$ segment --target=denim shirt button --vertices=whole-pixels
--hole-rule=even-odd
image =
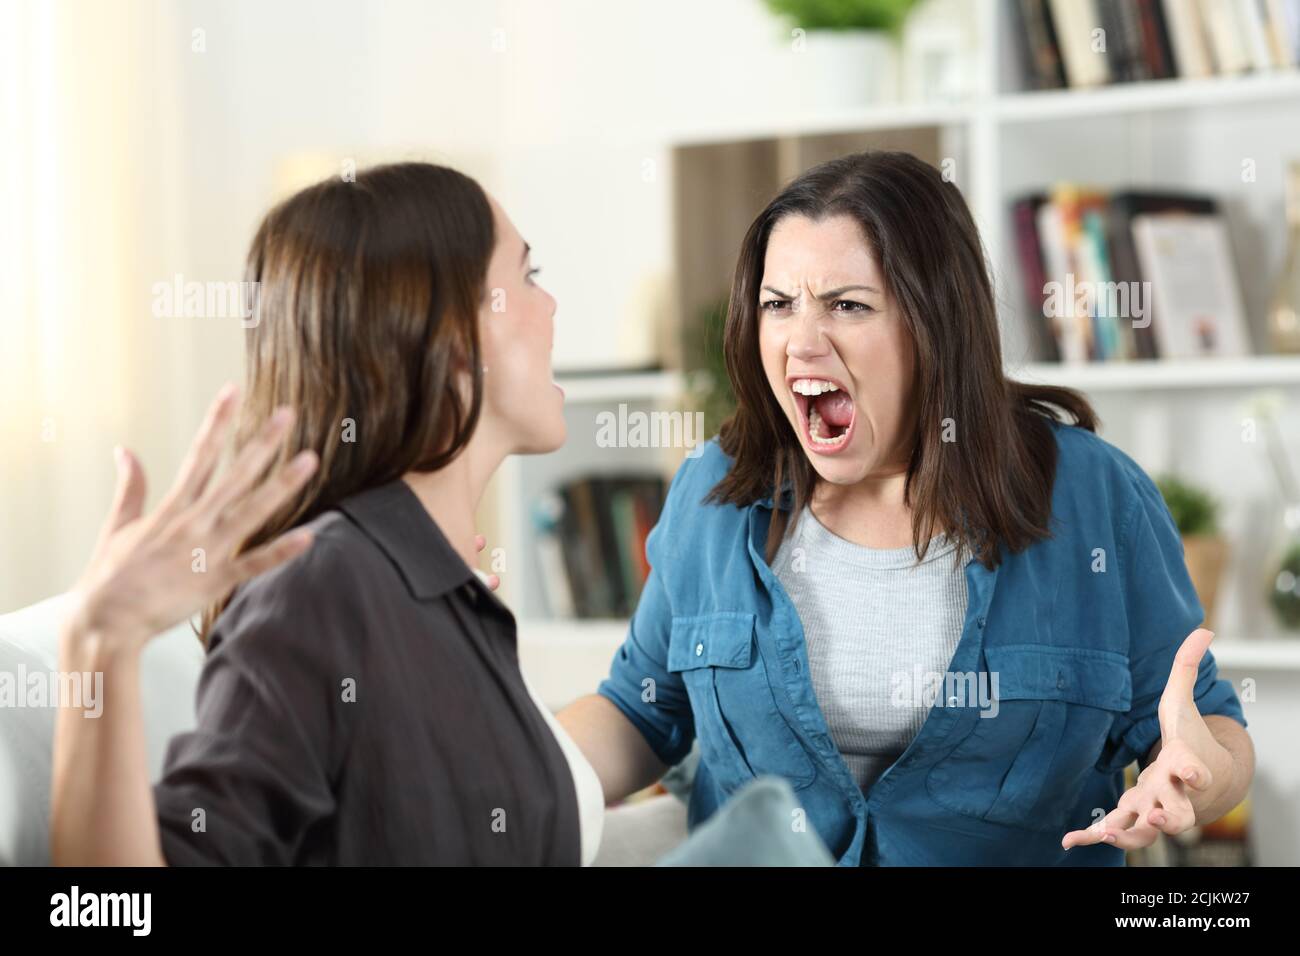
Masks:
[[[1062,672],[1058,672],[1058,676],[1056,684],[1057,689],[1064,689],[1066,685],[1066,680]]]
[[[982,616],[977,619],[977,626],[982,629],[985,625],[986,619]]]
[[[702,656],[704,649],[703,643],[698,643],[695,649],[696,656]]]

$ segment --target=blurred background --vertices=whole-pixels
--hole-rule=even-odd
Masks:
[[[1217,638],[1213,651],[1242,698],[1261,762],[1250,804],[1192,846],[1163,846],[1134,862],[1300,863],[1300,758],[1291,736],[1300,718],[1300,424],[1300,2],[1292,0],[662,0],[656,3],[541,0],[219,0],[0,0],[0,577],[0,614],[66,590],[85,561],[112,493],[114,444],[136,449],[157,491],[169,481],[216,388],[243,375],[240,316],[188,303],[190,291],[238,282],[252,231],[272,202],[307,183],[386,160],[420,158],[451,164],[478,178],[512,214],[559,304],[554,363],[568,394],[569,444],[555,455],[508,461],[483,503],[484,570],[497,570],[520,623],[521,660],[554,708],[595,688],[624,632],[646,573],[643,544],[671,475],[692,446],[712,435],[730,403],[717,349],[721,309],[744,228],[783,182],[815,162],[871,146],[909,149],[936,165],[963,190],[981,228],[997,292],[1007,368],[1016,377],[1083,388],[1101,413],[1104,435],[1161,480]]]

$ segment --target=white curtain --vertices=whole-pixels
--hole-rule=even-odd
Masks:
[[[133,0],[124,3],[0,0],[0,613],[66,589],[88,555],[99,520],[112,496],[112,445],[123,443],[140,452],[157,486],[163,467],[174,468],[178,436],[191,425],[192,409],[162,398],[187,371],[185,331],[152,318],[150,302],[152,283],[166,279],[183,237],[177,67],[191,40],[164,2]]]

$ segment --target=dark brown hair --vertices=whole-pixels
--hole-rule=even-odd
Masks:
[[[477,315],[496,238],[491,206],[477,182],[452,169],[424,163],[402,163],[364,170],[351,181],[332,178],[299,192],[269,212],[254,237],[247,261],[246,280],[257,284],[256,310],[246,335],[246,389],[234,446],[242,448],[280,404],[296,409],[295,427],[276,465],[307,448],[320,454],[320,466],[292,502],[242,544],[247,551],[337,505],[350,494],[394,480],[409,471],[436,471],[457,456],[469,440],[481,412],[482,384]],[[205,643],[215,620],[230,596],[204,613],[199,637]],[[463,371],[471,373],[472,388],[468,402],[463,391]]]
[[[797,515],[810,498],[817,475],[769,386],[759,355],[757,306],[768,240],[774,225],[785,216],[849,216],[861,226],[913,341],[917,433],[904,484],[904,499],[912,511],[913,546],[920,560],[932,534],[943,529],[968,554],[990,569],[998,564],[1000,543],[1014,553],[1049,535],[1056,447],[1046,416],[1063,421],[1052,406],[1065,410],[1079,426],[1095,432],[1098,419],[1087,400],[1075,390],[1019,383],[1004,376],[996,309],[978,231],[959,189],[928,164],[904,152],[874,151],[846,156],[814,167],[796,178],[761,212],[744,237],[735,274],[724,332],[724,357],[738,408],[720,429],[720,446],[734,461],[727,475],[712,489],[709,500],[745,506],[789,487],[792,510],[775,509],[767,540],[767,558],[771,561],[792,513]],[[943,441],[945,419],[953,419],[957,440]]]

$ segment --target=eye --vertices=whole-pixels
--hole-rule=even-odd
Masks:
[[[783,299],[768,299],[770,300],[761,301],[759,305],[760,310],[766,312],[783,311],[789,308],[790,301]]]
[[[832,311],[841,312],[858,312],[867,313],[876,311],[875,309],[865,304],[851,300],[842,300],[836,300],[833,304]]]
[[[533,283],[535,277],[541,272],[541,266],[536,266],[527,270],[526,275],[526,282]]]

